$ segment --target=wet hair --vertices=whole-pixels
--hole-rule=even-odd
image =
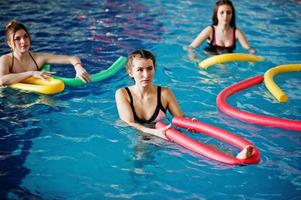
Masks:
[[[235,9],[231,1],[229,0],[220,0],[215,3],[213,14],[212,17],[212,25],[217,25],[218,23],[217,13],[218,11],[219,6],[226,5],[230,6],[232,10],[232,17],[230,22],[230,26],[232,27],[236,27],[235,20]]]
[[[140,49],[136,50],[130,53],[127,58],[126,68],[128,72],[132,69],[132,63],[134,58],[152,59],[151,60],[153,61],[154,67],[156,66],[156,62],[155,57],[151,52],[143,49]]]
[[[31,40],[30,35],[26,27],[21,23],[15,20],[11,20],[13,21],[8,22],[5,28],[6,40],[8,42],[10,41],[11,37],[14,38],[16,32],[20,30],[24,30],[27,34],[30,40],[31,43]]]

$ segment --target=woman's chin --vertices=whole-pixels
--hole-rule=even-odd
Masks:
[[[146,87],[152,85],[152,82],[150,81],[142,81],[141,84],[141,86]]]
[[[18,51],[21,53],[25,53],[29,51],[27,48],[23,48]]]

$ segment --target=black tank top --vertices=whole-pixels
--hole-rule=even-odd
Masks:
[[[227,47],[223,46],[220,46],[215,43],[215,28],[212,24],[211,29],[212,27],[212,35],[211,40],[212,41],[208,42],[208,45],[204,50],[211,53],[219,53],[217,54],[224,53],[232,53],[234,49],[235,51],[236,45],[236,36],[235,38],[236,27],[234,27],[233,32],[233,41],[232,45]]]
[[[13,69],[14,63],[14,55],[12,51],[12,64],[10,68],[9,67],[9,71],[11,74]],[[29,54],[36,66],[37,70],[39,70],[39,68],[35,60],[31,54],[32,53],[28,52]]]
[[[147,120],[141,119],[138,117],[135,111],[134,107],[133,98],[131,93],[128,87],[125,87],[126,90],[130,98],[130,105],[133,112],[135,122],[142,124],[148,123],[147,124],[155,122],[156,119],[159,114],[160,110],[161,110],[165,113],[166,113],[166,109],[163,106],[161,102],[161,88],[162,87],[158,86],[157,91],[157,105],[154,113],[151,118]]]

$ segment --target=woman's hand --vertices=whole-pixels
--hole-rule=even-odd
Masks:
[[[191,60],[195,60],[196,59],[196,55],[195,50],[193,47],[189,46],[184,46],[183,49],[187,51],[188,55],[188,56]]]
[[[36,71],[32,71],[31,74],[31,76],[36,78],[40,78],[44,80],[45,80],[53,74],[55,74],[55,72],[51,72],[47,71],[49,72]]]
[[[254,55],[256,54],[256,50],[254,48],[250,47],[248,50],[248,53]]]
[[[86,83],[90,81],[91,80],[89,75],[87,71],[83,68],[81,64],[77,64],[74,66],[76,73],[76,78],[80,78],[82,81]]]
[[[164,139],[168,140],[168,138],[166,136],[166,132],[171,126],[171,124],[168,125],[162,128],[157,129],[153,129],[155,130],[154,136],[155,135]]]
[[[188,56],[191,60],[195,60],[196,58],[197,57],[195,52],[193,51],[188,51]]]

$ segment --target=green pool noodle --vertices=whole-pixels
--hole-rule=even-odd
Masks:
[[[108,78],[114,75],[124,66],[126,62],[126,58],[122,56],[120,56],[108,69],[101,71],[90,76],[91,80],[91,82],[95,82],[103,80]],[[60,80],[64,82],[66,85],[71,86],[81,86],[87,83],[83,82],[80,78],[69,78],[52,75],[52,77]],[[42,71],[50,71],[50,65],[47,64],[43,66]]]

